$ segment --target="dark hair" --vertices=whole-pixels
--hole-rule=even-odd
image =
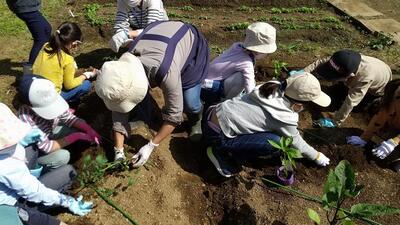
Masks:
[[[398,88],[399,88],[400,84],[400,79],[396,79],[391,81],[386,85],[384,92],[384,96],[382,97],[381,106],[382,107],[386,109],[388,109],[390,105],[395,99],[400,98],[400,96],[395,96],[395,93]]]
[[[77,24],[72,22],[63,22],[52,35],[49,40],[49,42],[45,48],[44,49],[45,52],[51,55],[57,54],[58,60],[60,64],[61,56],[61,50],[67,53],[67,54],[71,54],[69,50],[65,47],[69,44],[75,41],[82,41],[82,34],[81,30]]]

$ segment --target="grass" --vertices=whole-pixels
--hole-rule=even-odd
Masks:
[[[310,7],[306,7],[288,8],[281,8],[273,7],[270,12],[273,14],[280,14],[297,13],[301,13],[305,14],[316,13],[318,10],[316,8]]]
[[[94,3],[90,3],[92,4],[88,4],[84,5],[84,14],[85,18],[89,24],[91,26],[95,27],[99,27],[103,26],[106,22],[104,19],[98,16],[98,12],[101,8],[102,7],[100,4]]]
[[[191,6],[185,6],[178,8],[183,11],[195,11],[193,7]]]
[[[249,22],[241,22],[237,23],[231,24],[225,27],[225,29],[232,32],[235,31],[241,30],[245,30],[250,24]]]
[[[18,34],[25,33],[29,32],[24,22],[17,17],[13,12],[9,10],[6,3],[5,2],[1,4],[0,5],[0,27],[1,27],[0,31],[0,35],[4,36],[7,35],[13,36]]]

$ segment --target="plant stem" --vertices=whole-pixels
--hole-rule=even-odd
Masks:
[[[323,203],[321,199],[317,197],[306,194],[289,187],[287,187],[285,186],[270,180],[265,178],[260,178],[264,181],[274,185],[291,193],[293,193],[298,196],[307,200],[310,200],[321,204]],[[376,225],[380,225],[381,224],[375,221],[364,217],[353,215],[348,209],[340,208],[337,210],[341,210],[352,217],[361,220],[370,224]],[[336,208],[338,207],[328,206],[332,208]]]
[[[131,224],[135,225],[139,225],[138,223],[134,221],[134,220],[131,216],[131,215],[124,211],[121,207],[117,205],[100,191],[98,188],[93,188],[96,193],[108,204],[111,206],[123,215]]]

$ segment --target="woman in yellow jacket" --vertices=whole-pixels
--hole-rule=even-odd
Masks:
[[[78,45],[82,43],[82,33],[79,27],[76,23],[65,22],[62,23],[51,37],[48,43],[45,44],[37,57],[33,66],[33,74],[39,75],[51,81],[55,84],[57,92],[68,102],[77,102],[81,96],[89,92],[91,87],[90,78],[96,76],[97,71],[96,69],[90,72],[86,72],[75,76],[77,66],[71,52],[78,47]]]
[[[398,172],[400,172],[400,151],[393,151],[397,149],[400,141],[400,78],[389,82],[385,88],[384,94],[379,112],[373,116],[373,117],[370,121],[368,126],[361,136],[352,136],[347,138],[347,143],[357,146],[362,147],[366,146],[367,142],[371,140],[376,143],[382,142],[371,151],[377,158],[384,159],[388,163]],[[378,138],[378,141],[374,140]]]

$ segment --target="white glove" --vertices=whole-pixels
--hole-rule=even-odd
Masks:
[[[324,153],[318,152],[317,158],[314,160],[316,164],[318,164],[320,166],[325,166],[329,165],[330,161],[330,159],[323,154]]]
[[[129,36],[127,32],[123,31],[117,32],[119,33],[114,34],[109,43],[110,47],[113,51],[117,53],[118,52],[120,47],[128,40],[129,40]]]
[[[76,215],[83,216],[87,214],[91,211],[93,207],[93,203],[84,201],[82,195],[80,196],[76,199],[70,196],[62,195],[60,204],[64,207],[69,209],[70,211]]]
[[[155,147],[156,147],[160,144],[154,144],[151,140],[150,142],[142,147],[137,154],[135,154],[132,158],[133,164],[134,162],[133,167],[135,168],[139,167],[145,164],[146,163]]]
[[[392,140],[394,139],[388,139],[390,140],[383,141],[378,147],[373,149],[372,152],[375,156],[381,158],[379,159],[383,159],[385,158],[395,149],[398,144],[397,144]]]
[[[88,71],[83,73],[83,75],[87,78],[85,79],[89,79],[97,76],[100,72],[100,70],[95,69],[92,71]]]

